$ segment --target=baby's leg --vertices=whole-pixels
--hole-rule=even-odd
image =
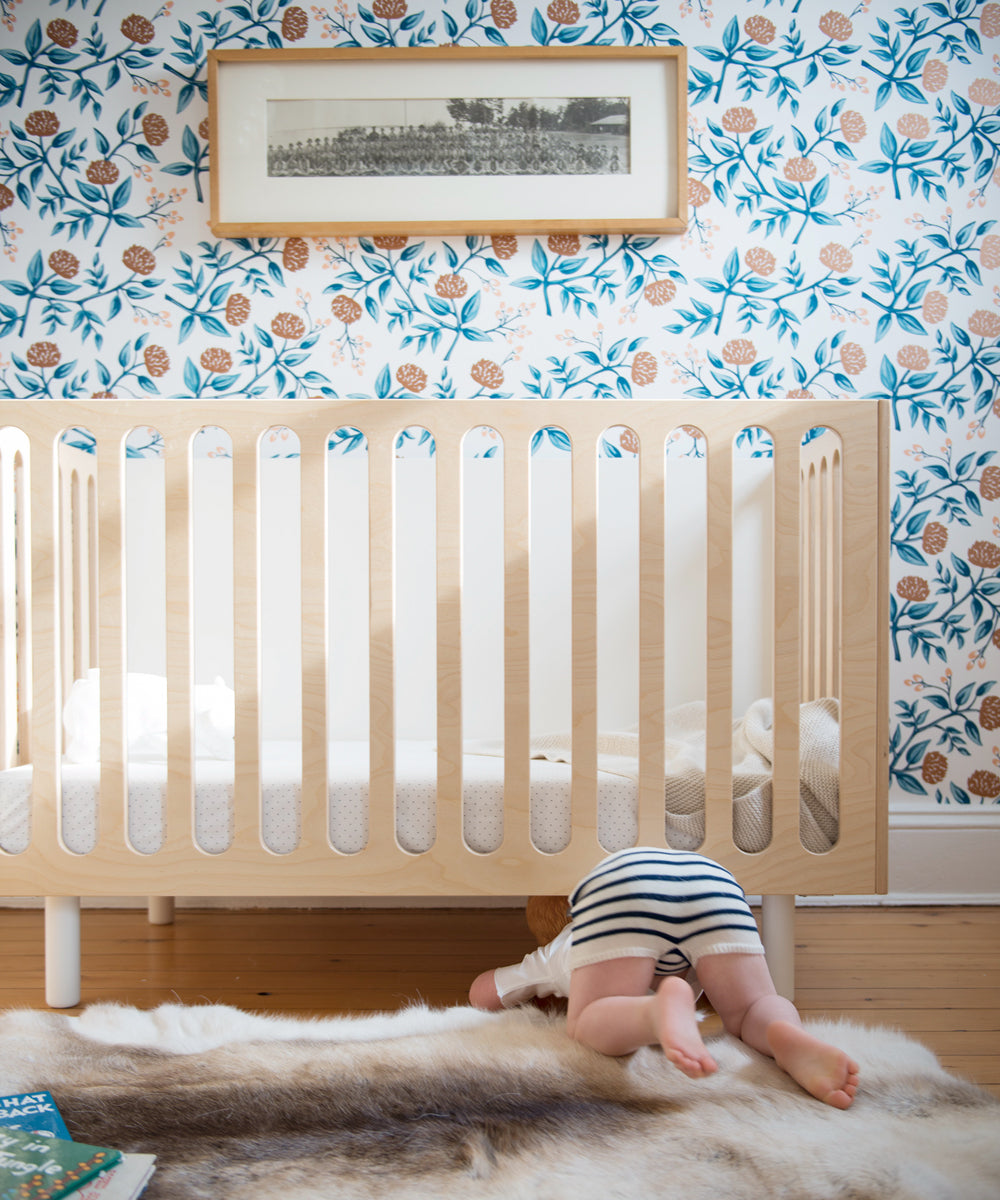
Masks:
[[[859,1067],[840,1049],[821,1041],[803,1028],[798,1012],[790,1001],[777,995],[763,955],[726,953],[704,956],[697,961],[697,974],[706,994],[727,1030],[755,1049],[771,1057],[810,1094],[828,1104],[843,1109],[850,1106],[857,1090]]]
[[[616,1056],[628,1054],[642,1046],[660,1044],[669,1060],[690,1077],[695,1078],[714,1072],[716,1067],[701,1038],[697,1023],[694,992],[681,977],[666,977],[655,993],[650,994],[655,962],[650,958],[624,957],[575,969],[571,978],[567,1021],[570,1036],[605,1054]]]

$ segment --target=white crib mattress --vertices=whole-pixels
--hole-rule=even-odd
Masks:
[[[828,697],[800,707],[800,838],[813,853],[827,852],[837,841],[839,814],[839,714],[837,701]],[[667,715],[665,748],[664,821],[667,842],[679,849],[698,849],[704,838],[705,705],[699,702],[673,708]],[[773,729],[771,700],[757,700],[733,726],[733,828],[735,845],[750,853],[767,849],[771,833]],[[571,739],[567,733],[532,737],[530,766],[531,838],[540,852],[557,853],[569,843],[571,832]],[[634,733],[598,734],[598,838],[608,852],[634,844],[637,836],[638,740]],[[415,854],[430,849],[435,839],[437,755],[433,741],[396,742],[396,836],[403,848]],[[329,750],[329,837],[336,850],[352,854],[366,847],[368,831],[369,751],[368,741],[334,741]],[[502,744],[470,741],[463,756],[463,834],[470,848],[483,854],[498,849],[503,839],[504,760]],[[296,848],[299,836],[300,748],[298,741],[265,741],[261,753],[262,837],[267,848],[280,855]],[[206,853],[219,853],[229,848],[233,818],[233,761],[204,758],[196,760],[194,836]],[[163,761],[131,761],[128,768],[128,835],[136,851],[154,854],[162,844],[167,771]],[[86,853],[94,849],[100,764],[66,762],[62,766],[63,838],[71,852]],[[30,839],[31,766],[0,771],[0,848],[13,854],[27,849]]]
[[[398,741],[396,749],[396,817],[398,842],[410,852],[428,850],[434,843],[437,758],[433,741]],[[329,831],[332,844],[343,853],[363,850],[367,840],[369,749],[367,741],[337,742],[329,750]],[[266,846],[277,854],[295,849],[299,835],[300,745],[293,741],[265,741],[261,756],[262,833]],[[483,853],[497,849],[503,838],[503,758],[474,752],[463,757],[463,831],[470,848]],[[566,763],[539,759],[531,762],[531,832],[534,843],[542,852],[555,853],[567,844],[570,834],[571,767]],[[195,765],[195,840],[207,853],[220,853],[230,845],[233,805],[233,762],[200,758]],[[140,853],[155,853],[162,843],[167,774],[165,762],[131,762],[128,768],[129,838]],[[94,848],[100,765],[64,763],[61,769],[64,840],[71,852],[86,853]],[[0,848],[11,853],[23,851],[30,844],[31,765],[0,771]],[[636,787],[623,775],[599,771],[600,838],[612,850],[631,844],[635,838]]]

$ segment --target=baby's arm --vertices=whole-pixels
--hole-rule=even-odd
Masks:
[[[470,991],[470,1003],[476,1007],[491,1010],[515,1007],[535,997],[559,996],[566,997],[569,993],[570,968],[568,962],[571,943],[571,927],[567,925],[553,941],[524,957],[520,963],[485,972],[475,980]]]

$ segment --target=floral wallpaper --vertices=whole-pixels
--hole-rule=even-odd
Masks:
[[[893,425],[891,715],[893,799],[955,810],[1000,804],[1000,390],[1000,231],[994,223],[1000,201],[1000,4],[995,0],[929,0],[901,5],[833,0],[388,0],[232,0],[0,0],[0,395],[18,398],[112,396],[550,397],[881,396],[891,400]],[[689,228],[682,237],[549,236],[214,239],[208,231],[206,50],[210,47],[443,45],[687,44],[689,51]]]

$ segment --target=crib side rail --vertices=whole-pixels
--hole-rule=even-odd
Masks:
[[[762,892],[874,891],[884,866],[884,799],[878,743],[886,715],[875,663],[879,658],[879,490],[885,471],[878,407],[871,402],[690,402],[282,402],[280,419],[296,432],[303,448],[302,605],[303,810],[300,844],[285,855],[268,851],[260,835],[260,667],[256,441],[276,416],[268,401],[0,403],[0,425],[16,425],[30,441],[33,827],[29,849],[0,859],[6,894],[516,895],[567,890],[602,851],[596,836],[595,496],[592,449],[609,425],[628,425],[643,446],[662,447],[668,433],[696,415],[709,449],[709,541],[707,830],[704,851],[735,869],[748,890]],[[574,460],[573,641],[573,835],[565,851],[541,855],[531,843],[529,788],[527,474],[524,456],[505,455],[505,837],[495,853],[475,853],[464,843],[461,820],[461,601],[457,498],[461,436],[474,425],[493,425],[509,447],[527,447],[534,431],[548,423],[569,431],[580,458]],[[56,437],[67,426],[86,426],[104,447],[117,447],[136,424],[154,425],[164,437],[167,478],[167,669],[169,768],[165,842],[155,854],[139,854],[128,845],[122,704],[122,473],[118,454],[99,456],[95,501],[84,524],[99,570],[85,581],[66,557],[66,528],[82,529],[58,514]],[[370,442],[370,637],[371,819],[367,848],[349,855],[331,849],[326,822],[326,599],[323,580],[322,455],[330,430],[349,425],[364,428]],[[399,847],[392,817],[394,777],[393,566],[389,538],[392,453],[399,430],[418,422],[435,433],[438,477],[438,835],[433,849],[416,855]],[[203,423],[223,423],[233,436],[237,718],[235,826],[229,850],[207,855],[192,839],[190,435]],[[768,851],[751,855],[736,848],[731,825],[732,597],[731,445],[750,420],[769,430],[775,445],[776,532],[774,642],[775,772],[774,834]],[[663,843],[663,455],[643,455],[641,468],[639,828],[642,842]],[[64,682],[82,667],[76,648],[91,636],[92,618],[65,620],[67,571],[97,611],[96,661],[102,670],[101,831],[93,852],[70,854],[60,832],[59,725]],[[842,698],[841,838],[821,857],[802,849],[798,827],[798,711],[800,700],[831,683]],[[836,428],[841,444],[839,463],[817,469],[837,498],[815,502],[799,456],[802,433],[815,424]],[[829,508],[843,515],[821,552],[822,599],[806,570],[814,552],[799,530],[829,523]],[[817,604],[823,628],[840,631],[836,654],[828,631],[810,643]]]

